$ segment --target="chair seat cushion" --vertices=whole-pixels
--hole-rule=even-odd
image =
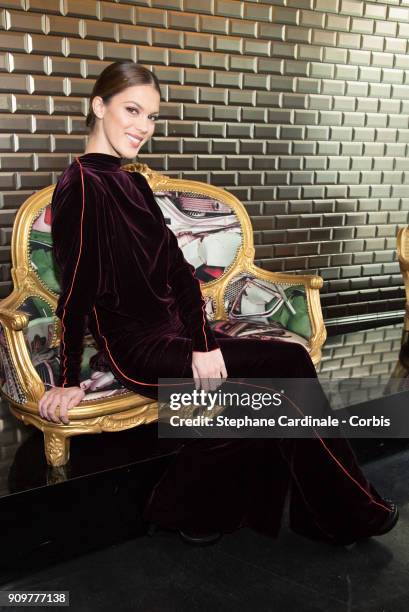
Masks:
[[[290,342],[296,342],[303,345],[309,351],[309,343],[306,338],[294,332],[287,329],[278,322],[269,322],[250,316],[243,318],[239,321],[233,319],[221,320],[214,320],[210,322],[212,329],[228,335],[232,337],[244,337],[255,338],[267,341],[270,340],[278,339]]]

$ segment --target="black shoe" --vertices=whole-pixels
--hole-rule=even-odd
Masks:
[[[391,511],[386,518],[384,522],[377,531],[369,537],[383,535],[391,531],[396,524],[399,518],[399,513],[398,509],[397,504],[388,499],[384,501],[386,501],[388,505],[391,509]]]
[[[397,504],[387,498],[383,501],[385,501],[391,510],[385,520],[379,528],[368,535],[357,539],[357,540],[344,544],[345,549],[350,549],[354,547],[358,541],[364,540],[369,538],[383,535],[387,533],[392,530],[398,521],[399,517],[399,513],[398,509]]]
[[[184,542],[192,545],[199,546],[204,546],[213,544],[217,542],[222,536],[222,532],[207,532],[186,528],[184,529],[179,529],[179,533]]]
[[[192,545],[201,546],[209,545],[214,543],[219,540],[222,536],[222,532],[201,532],[197,530],[187,528],[182,530],[178,530],[181,537],[185,542]],[[159,530],[170,531],[174,531],[176,530],[163,528],[158,525],[154,523],[149,523],[148,528],[146,532],[148,536],[153,537]]]
[[[153,537],[154,535],[158,530],[158,526],[154,523],[149,523],[148,526],[146,534],[150,537]]]

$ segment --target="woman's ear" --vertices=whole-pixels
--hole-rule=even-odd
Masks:
[[[92,108],[94,113],[97,118],[102,119],[104,115],[105,110],[105,106],[103,101],[101,97],[99,96],[95,96],[92,101]]]

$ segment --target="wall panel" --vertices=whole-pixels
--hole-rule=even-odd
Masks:
[[[320,273],[325,279],[322,300],[326,321],[346,316],[382,315],[403,309],[404,294],[395,251],[395,237],[399,227],[407,224],[409,205],[408,189],[409,97],[409,0],[265,0],[261,2],[232,0],[147,0],[98,1],[90,0],[0,0],[0,206],[2,210],[0,297],[11,292],[10,263],[7,253],[14,213],[29,194],[55,180],[74,155],[83,152],[86,142],[85,118],[88,94],[97,75],[109,62],[128,57],[156,71],[162,85],[162,108],[154,139],[141,151],[140,160],[169,175],[206,181],[227,188],[243,201],[254,222],[257,264],[269,270]]]

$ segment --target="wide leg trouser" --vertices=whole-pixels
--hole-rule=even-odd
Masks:
[[[169,528],[181,528],[185,527],[230,532],[242,526],[247,526],[274,536],[279,532],[284,504],[288,490],[290,495],[290,528],[308,537],[338,543],[345,543],[372,534],[387,518],[389,511],[386,503],[361,471],[349,442],[345,438],[261,439],[217,439],[201,438],[180,440],[180,446],[171,463],[153,490],[144,510],[144,519]],[[288,377],[307,378],[316,377],[316,370],[306,350],[297,344],[276,341],[227,337],[216,333],[229,377],[270,378]],[[191,363],[187,364],[183,377],[193,377]],[[327,401],[323,392],[323,402]]]

